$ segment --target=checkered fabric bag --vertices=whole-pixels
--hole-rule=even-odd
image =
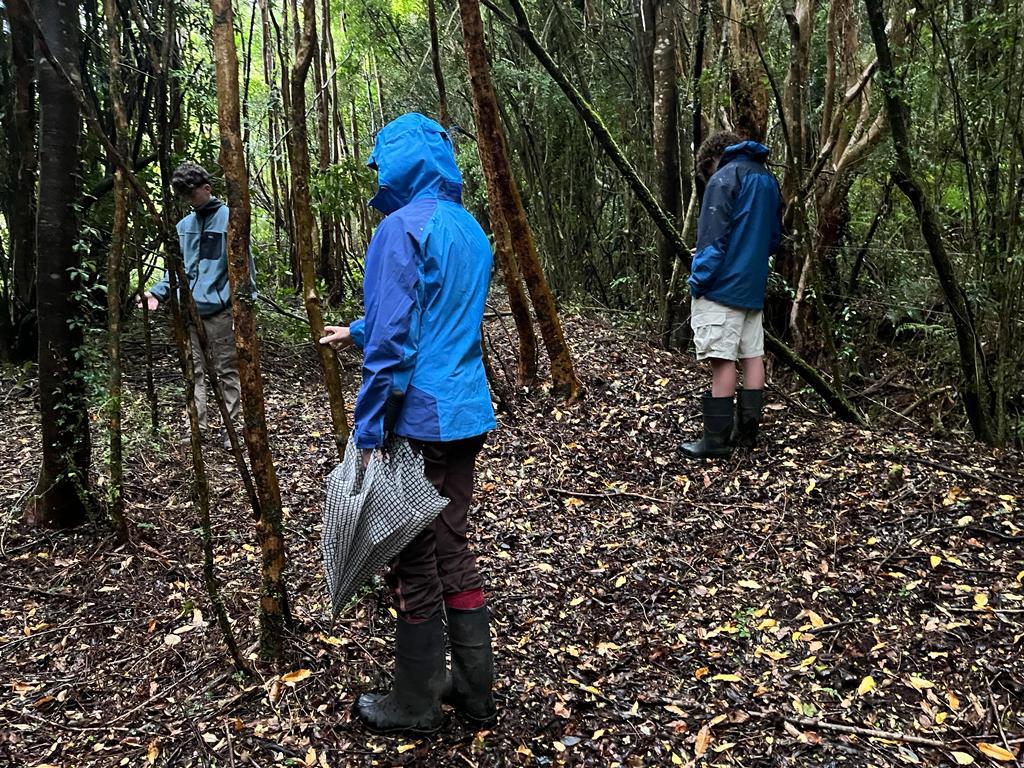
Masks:
[[[425,477],[423,457],[414,451],[405,438],[394,438],[383,457],[375,451],[367,468],[363,469],[358,449],[353,438],[349,442],[343,462],[330,473],[327,480],[327,493],[322,532],[321,546],[326,578],[334,616],[342,609],[360,587],[395,558],[407,545],[435,519],[448,502]]]

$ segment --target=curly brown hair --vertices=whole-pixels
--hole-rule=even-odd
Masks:
[[[702,142],[696,156],[696,164],[697,170],[704,180],[708,180],[712,174],[711,168],[721,157],[727,147],[740,143],[742,139],[735,132],[723,130],[714,133]]]
[[[175,169],[171,181],[171,185],[175,192],[181,195],[188,195],[194,190],[206,184],[211,184],[210,174],[202,167],[194,163],[186,162],[181,164]]]

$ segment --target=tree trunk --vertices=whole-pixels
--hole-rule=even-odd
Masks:
[[[29,21],[27,0],[8,0],[6,17],[10,25],[11,62],[14,75],[11,108],[4,110],[4,127],[8,145],[11,182],[7,221],[10,238],[9,262],[12,267],[9,278],[11,282],[10,333],[6,351],[11,361],[19,364],[34,358],[38,345],[38,316],[36,310],[36,185],[38,166],[35,144],[38,116],[35,104],[36,68],[33,53],[33,30]]]
[[[1005,440],[997,426],[990,378],[985,366],[980,333],[974,322],[973,311],[943,242],[938,213],[915,173],[911,157],[909,128],[910,111],[901,94],[901,85],[895,70],[885,29],[885,18],[881,0],[865,0],[870,28],[878,58],[880,84],[882,88],[891,131],[895,156],[894,181],[914,208],[930,256],[950,311],[957,338],[962,379],[960,387],[966,413],[976,438],[990,445],[999,445]]]
[[[108,343],[109,364],[108,405],[109,413],[109,486],[107,490],[108,514],[119,540],[123,542],[128,539],[128,529],[124,514],[121,398],[122,390],[121,353],[121,280],[123,257],[128,231],[129,190],[123,172],[115,169],[113,198],[114,206],[107,274]],[[115,142],[123,157],[128,157],[128,118],[122,98],[124,87],[121,71],[121,27],[115,0],[103,0],[110,60],[109,95],[114,116]]]
[[[459,0],[467,62],[471,79],[479,155],[485,172],[492,208],[507,226],[512,246],[527,286],[550,360],[553,389],[570,400],[577,397],[580,385],[575,373],[570,351],[565,341],[556,307],[540,262],[515,180],[512,174],[486,52],[479,0]],[[515,286],[509,285],[510,296]]]
[[[296,243],[303,287],[303,297],[310,327],[311,340],[318,354],[324,374],[330,408],[338,457],[343,459],[349,435],[339,364],[332,349],[318,342],[324,336],[321,300],[317,290],[313,248],[313,217],[309,186],[310,164],[305,116],[306,110],[305,83],[316,50],[316,0],[303,0],[303,36],[296,41],[296,58],[291,73],[291,125],[286,137],[291,168],[292,202],[295,219]]]
[[[745,0],[725,0],[725,5],[732,7],[724,22],[727,26],[730,66],[731,115],[734,128],[740,136],[759,142],[765,142],[768,125],[768,93],[758,51],[759,42],[765,38],[762,2]]]
[[[280,492],[268,439],[260,361],[259,338],[251,289],[252,277],[249,270],[250,212],[248,177],[240,131],[237,52],[235,46],[231,0],[211,0],[218,103],[218,120],[221,136],[220,164],[224,170],[230,211],[228,241],[228,262],[236,347],[238,351],[241,392],[245,417],[245,436],[261,509],[257,528],[262,554],[262,579],[260,604],[261,648],[264,657],[278,659],[282,653],[282,634],[288,613],[286,589],[283,576],[286,560]]]
[[[36,286],[39,311],[39,400],[42,417],[42,461],[34,500],[27,510],[27,523],[71,527],[86,521],[91,506],[89,485],[90,437],[84,375],[83,326],[77,293],[83,289],[77,276],[81,267],[81,255],[77,249],[78,223],[74,205],[78,199],[80,122],[79,109],[69,85],[44,57],[37,61],[40,111],[39,154],[39,196],[36,233],[38,253]],[[38,3],[40,32],[56,62],[74,78],[78,67],[78,3],[69,1]]]
[[[439,122],[447,131],[451,126],[451,120],[448,109],[447,95],[440,55],[435,0],[427,0],[428,20],[430,39],[430,46],[431,62],[438,93]]]
[[[653,62],[654,95],[653,102],[653,122],[655,166],[657,170],[657,187],[661,206],[676,225],[681,215],[681,200],[678,109],[679,105],[678,80],[676,65],[675,23],[673,5],[669,0],[661,0],[657,5],[654,35]],[[670,289],[676,250],[670,240],[661,234],[658,246],[658,284],[662,342],[665,347],[671,346],[676,330],[675,319],[678,314],[678,304]]]

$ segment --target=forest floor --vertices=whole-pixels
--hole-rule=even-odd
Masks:
[[[127,498],[133,542],[117,548],[105,523],[68,533],[27,530],[8,512],[0,527],[0,766],[503,765],[920,766],[1024,764],[1024,534],[1021,456],[905,431],[857,429],[817,415],[793,395],[770,391],[761,448],[723,462],[689,463],[677,457],[676,443],[698,430],[698,397],[707,375],[687,357],[657,351],[637,336],[592,318],[570,318],[566,329],[588,394],[572,407],[543,394],[513,393],[479,465],[478,504],[471,520],[493,612],[500,722],[494,729],[474,733],[454,719],[433,739],[370,737],[349,719],[354,696],[388,681],[393,627],[386,590],[378,584],[332,625],[318,553],[325,477],[335,464],[324,389],[309,347],[276,334],[264,345],[268,416],[286,514],[289,586],[296,626],[288,641],[288,661],[278,670],[258,663],[254,680],[233,675],[204,590],[196,511],[193,507],[177,370],[163,329],[157,330],[163,433],[148,436],[137,342],[129,347]],[[209,455],[218,572],[242,647],[255,650],[259,552],[241,484],[225,454],[212,446]],[[4,506],[17,503],[31,488],[40,452],[32,382],[5,378],[0,389],[0,460]],[[500,326],[490,332],[506,362],[512,358]],[[344,357],[354,388],[359,361]]]

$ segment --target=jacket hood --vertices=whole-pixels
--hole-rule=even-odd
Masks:
[[[377,170],[378,191],[368,203],[387,216],[420,197],[429,196],[461,202],[462,177],[456,163],[452,145],[447,133],[440,124],[418,113],[408,113],[397,118],[382,128],[377,135],[374,148],[366,165]]]
[[[729,162],[742,156],[746,156],[759,162],[764,162],[768,159],[769,152],[768,148],[762,144],[757,142],[748,140],[727,147],[724,152],[719,167],[723,166]]]

